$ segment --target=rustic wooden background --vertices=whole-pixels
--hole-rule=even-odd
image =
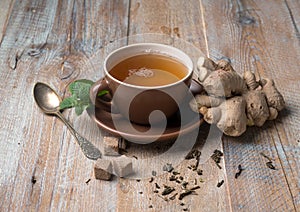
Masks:
[[[186,0],[127,0],[84,0],[0,0],[0,77],[1,81],[0,92],[0,211],[179,211],[183,210],[196,211],[300,211],[300,94],[300,74],[299,70],[300,52],[300,2],[296,0],[261,1],[257,0]],[[182,200],[165,201],[153,193],[153,186],[147,178],[140,181],[115,178],[109,182],[95,180],[93,174],[93,163],[84,157],[74,139],[62,122],[53,117],[43,115],[34,102],[32,95],[33,85],[38,81],[46,82],[56,89],[61,96],[66,95],[66,86],[75,79],[88,78],[96,80],[102,74],[93,72],[85,66],[93,55],[106,45],[126,36],[140,33],[160,33],[173,37],[179,37],[193,44],[213,59],[230,58],[235,69],[241,73],[245,69],[253,70],[260,76],[273,78],[278,88],[284,95],[287,105],[286,109],[281,112],[277,120],[268,122],[261,128],[250,127],[245,134],[237,138],[223,137],[219,147],[224,153],[220,170],[212,160],[200,165],[203,170],[202,181],[196,195],[189,196]],[[72,109],[63,113],[83,135],[100,147],[102,133],[86,114],[77,117]],[[129,150],[131,154],[151,156],[156,148],[133,146]],[[184,161],[177,169],[193,180],[194,175],[185,168],[188,162]],[[269,169],[266,165],[267,159],[261,156],[261,151],[272,159],[276,170]],[[168,181],[168,173],[155,178],[155,182],[161,185]],[[198,139],[204,141],[209,126],[203,125]],[[239,163],[245,169],[237,180],[234,176]],[[217,183],[222,180],[226,182],[218,188]]]

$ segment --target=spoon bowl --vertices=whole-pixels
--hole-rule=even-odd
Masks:
[[[44,113],[49,114],[55,115],[61,119],[64,122],[71,132],[75,137],[78,143],[86,157],[90,159],[96,160],[101,157],[101,152],[90,142],[79,134],[65,118],[60,111],[60,107],[59,107],[62,100],[60,96],[49,86],[46,84],[39,82],[34,85],[33,93],[35,101],[39,107]]]
[[[58,94],[50,87],[47,85],[43,83],[37,83],[34,88],[34,97],[37,104],[42,110],[43,111],[48,114],[52,114],[58,111],[59,111],[59,107],[60,103],[62,100]]]

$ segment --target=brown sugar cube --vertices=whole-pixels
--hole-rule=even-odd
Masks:
[[[114,172],[117,176],[122,177],[126,176],[132,173],[133,172],[132,159],[129,158],[125,156],[122,156],[113,161],[113,164]]]
[[[108,160],[98,159],[95,164],[94,167],[94,174],[96,179],[101,180],[110,180],[112,175],[111,176],[112,170],[112,165],[111,161]]]
[[[121,155],[119,153],[119,142],[120,138],[118,137],[108,136],[104,136],[103,142],[104,148],[104,155],[109,156],[117,156]]]

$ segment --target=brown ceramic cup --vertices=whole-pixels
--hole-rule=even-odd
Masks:
[[[135,123],[145,125],[159,123],[169,118],[179,109],[180,105],[189,91],[189,87],[191,83],[193,72],[193,63],[189,56],[182,51],[174,47],[167,45],[155,43],[141,43],[129,45],[118,49],[108,55],[104,62],[104,69],[105,77],[94,84],[91,89],[90,96],[91,101],[96,106],[94,110],[108,110],[112,113],[122,114],[122,116]],[[161,86],[142,86],[130,84],[121,81],[115,78],[110,74],[110,70],[117,64],[126,59],[140,54],[156,54],[170,57],[183,64],[187,68],[187,72],[183,78],[173,83]],[[102,90],[109,90],[111,96],[108,100],[104,98],[97,97],[97,93]]]

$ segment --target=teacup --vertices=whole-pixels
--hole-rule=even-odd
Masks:
[[[104,71],[105,77],[92,86],[90,94],[90,99],[96,106],[95,110],[99,109],[108,108],[113,113],[118,113],[135,123],[140,124],[152,124],[159,123],[169,118],[176,113],[185,97],[189,91],[189,87],[191,83],[193,72],[193,63],[190,57],[182,51],[172,46],[155,43],[139,43],[126,46],[118,49],[110,53],[106,58],[104,62]],[[109,90],[112,98],[108,101],[95,95],[102,90]]]

